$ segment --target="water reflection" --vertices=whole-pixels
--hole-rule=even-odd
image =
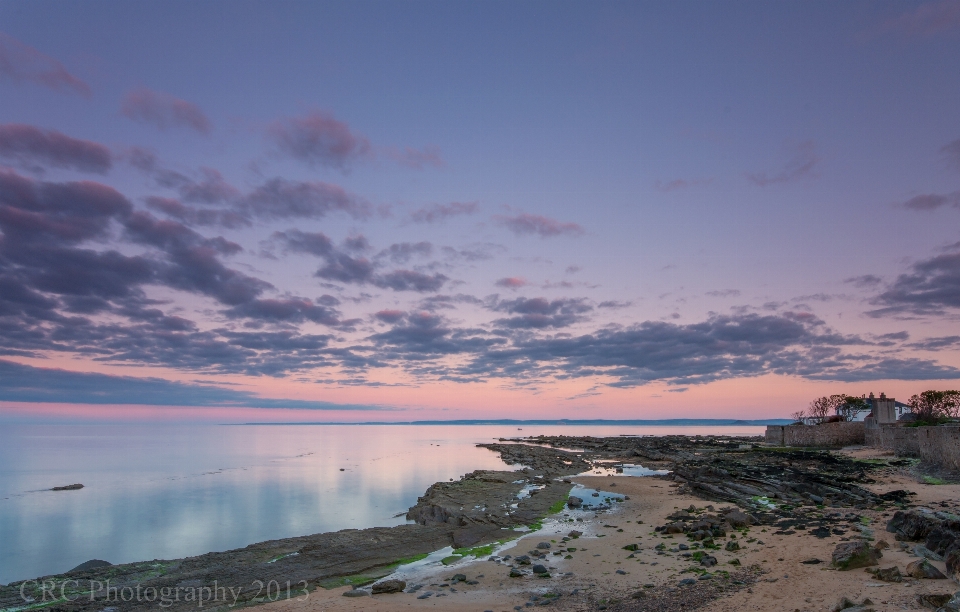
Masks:
[[[454,479],[476,469],[505,469],[497,455],[474,444],[517,435],[515,426],[265,426],[155,425],[89,426],[7,425],[0,432],[0,584],[65,571],[93,557],[115,563],[182,557],[245,546],[253,542],[348,528],[395,525],[405,522],[401,514],[435,481]],[[522,435],[588,434],[598,436],[682,428],[596,427],[526,426]],[[82,482],[86,487],[77,491],[51,492],[50,487]],[[756,434],[757,428],[740,429],[729,434]],[[712,428],[709,433],[728,433],[727,429]]]

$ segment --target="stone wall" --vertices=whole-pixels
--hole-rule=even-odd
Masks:
[[[891,425],[885,426],[868,425],[865,431],[865,444],[876,447],[894,451],[897,456],[913,456],[960,473],[960,426],[908,427]]]
[[[838,422],[813,425],[768,426],[765,435],[765,441],[770,444],[781,446],[804,447],[841,447],[851,445],[864,444],[865,436],[864,422]]]

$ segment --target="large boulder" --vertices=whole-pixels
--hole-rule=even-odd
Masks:
[[[738,529],[752,525],[755,522],[752,516],[738,510],[734,510],[724,515],[724,520],[734,529]]]
[[[863,541],[847,542],[838,544],[832,555],[832,563],[835,568],[842,570],[848,570],[858,568],[867,567],[879,564],[879,560],[882,556],[882,552]]]
[[[894,533],[897,540],[908,541],[915,541],[924,540],[934,529],[940,525],[941,521],[931,516],[922,515],[912,511],[897,511],[887,524],[887,531]]]
[[[568,507],[573,508],[578,508],[582,506],[583,502],[582,498],[574,496],[569,496],[567,502]]]

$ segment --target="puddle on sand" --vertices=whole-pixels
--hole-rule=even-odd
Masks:
[[[638,477],[662,475],[670,474],[670,470],[653,470],[645,467],[639,464],[630,464],[615,462],[611,462],[607,465],[596,465],[589,471],[577,475],[580,476],[629,476]]]

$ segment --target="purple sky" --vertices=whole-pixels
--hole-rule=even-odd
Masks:
[[[94,404],[196,407],[195,414],[267,415],[256,420],[397,420],[415,418],[620,418],[785,416],[823,393],[882,391],[903,399],[926,388],[957,387],[960,371],[960,2],[444,2],[390,3],[368,2],[4,2],[0,12],[0,414],[50,414]]]

